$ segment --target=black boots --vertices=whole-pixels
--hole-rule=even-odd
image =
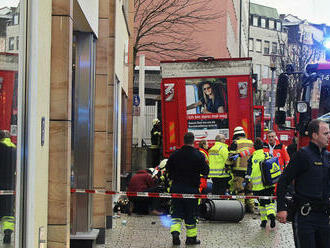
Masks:
[[[275,220],[275,216],[273,215],[268,215],[268,219],[270,219],[270,227],[273,228],[276,226]],[[260,227],[265,228],[267,224],[267,220],[262,220],[261,225],[260,223]]]
[[[3,243],[6,244],[10,244],[11,242],[11,235],[13,231],[8,229],[6,229],[5,231],[4,229],[4,234],[5,234],[3,239]]]
[[[265,228],[267,224],[267,220],[262,220],[260,226],[260,227]]]
[[[180,245],[180,236],[179,238],[180,234],[178,231],[174,231],[170,234],[172,234],[172,239],[173,245]]]
[[[185,244],[188,245],[194,245],[202,243],[200,241],[200,240],[197,239],[197,237],[187,237]]]
[[[270,215],[269,218],[271,220],[270,227],[273,228],[274,228],[276,224],[275,221],[275,216],[274,215]]]

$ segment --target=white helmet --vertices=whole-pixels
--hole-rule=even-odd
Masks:
[[[245,131],[244,130],[241,126],[237,126],[234,130],[234,134],[232,135],[236,135],[241,134],[245,135]]]
[[[159,123],[160,123],[159,119],[155,118],[154,120],[153,118],[152,124],[155,125]]]
[[[159,167],[159,169],[162,170],[164,170],[168,159],[164,159],[160,162]]]

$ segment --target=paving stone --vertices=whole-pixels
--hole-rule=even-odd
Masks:
[[[294,243],[292,233],[292,229],[290,224],[282,224],[278,223],[274,229],[269,228],[269,222],[265,229],[259,228],[260,220],[254,216],[247,214],[241,222],[237,223],[203,221],[199,221],[198,226],[198,238],[201,239],[201,245],[194,247],[235,248],[287,248],[294,247]],[[165,248],[172,247],[172,239],[170,234],[169,227],[164,226],[162,220],[157,216],[142,216],[134,215],[128,216],[122,213],[122,217],[114,220],[113,228],[106,230],[106,245],[96,245],[96,248],[108,248],[113,247],[128,248],[152,248],[156,247]],[[183,224],[182,232],[180,236],[181,242],[181,247],[185,247],[185,229]],[[122,225],[122,220],[127,220],[126,225]]]

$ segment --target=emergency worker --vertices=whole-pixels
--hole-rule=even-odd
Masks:
[[[275,131],[271,130],[270,129],[267,133],[267,138],[265,142],[264,143],[264,151],[267,152],[274,157],[277,157],[279,161],[279,162],[282,172],[285,167],[286,167],[290,160],[290,157],[287,151],[286,146],[279,141],[276,135]]]
[[[252,195],[252,186],[251,182],[245,185],[244,184],[245,177],[247,170],[248,159],[252,156],[251,155],[242,157],[239,155],[245,151],[249,151],[253,148],[253,144],[252,140],[247,139],[244,129],[239,126],[234,129],[233,140],[232,144],[230,145],[229,152],[229,159],[227,160],[227,164],[231,169],[233,174],[232,187],[231,187],[234,194],[239,195]],[[239,199],[245,207],[247,212],[254,213],[254,199]]]
[[[228,146],[225,142],[225,136],[222,134],[220,134],[215,137],[215,144],[210,148],[209,153],[209,163],[210,169],[209,176],[212,180],[212,194],[219,195],[224,195],[229,188],[229,187],[228,183],[231,178],[230,174],[226,171],[225,166],[225,164],[228,158]]]
[[[194,133],[189,132],[184,135],[184,144],[182,147],[171,154],[167,162],[166,167],[169,177],[172,181],[171,189],[171,193],[176,193],[199,194],[200,174],[204,175],[208,175],[209,171],[209,167],[206,162],[203,154],[194,148]],[[180,241],[181,223],[184,218],[186,229],[186,245],[191,245],[200,244],[200,240],[197,239],[197,227],[198,203],[198,199],[182,199],[174,198],[172,201],[172,214],[171,212],[172,222],[170,230],[172,237],[173,245],[180,245]]]
[[[326,150],[329,143],[330,135],[329,124],[320,120],[312,120],[308,126],[308,134],[311,139],[309,145],[300,149],[291,160],[281,177],[278,183],[277,194],[277,218],[282,223],[286,223],[288,215],[288,210],[294,210],[293,219],[293,230],[296,247],[307,248],[326,248],[330,247],[330,231],[329,216],[330,210],[329,201],[330,193],[329,152]],[[293,180],[295,191],[293,209],[288,209],[288,204],[286,204],[285,197],[288,187]]]
[[[11,144],[11,142],[8,138],[6,132],[1,130],[0,133],[0,171],[1,169],[0,178],[0,190],[15,190],[15,182],[16,160],[16,150],[15,145]],[[1,228],[4,233],[3,243],[11,243],[11,234],[13,233],[15,225],[14,208],[14,204],[15,200],[14,195],[0,195],[0,217],[2,228]]]
[[[206,140],[201,140],[199,143],[199,151],[203,154],[208,165],[209,165],[208,145],[208,144]],[[207,176],[205,176],[201,175],[200,184],[200,193],[205,193],[205,192],[207,188]]]
[[[161,129],[160,122],[157,118],[152,121],[153,127],[151,131],[151,143],[150,150],[151,148],[152,167],[156,167],[160,162],[160,156],[161,140],[162,138],[161,133]]]
[[[143,170],[139,170],[135,175],[133,175],[128,185],[128,192],[157,192],[158,190],[157,184],[153,178],[153,174],[154,170],[153,168]],[[129,197],[129,213],[134,212],[138,214],[147,214],[149,213],[155,215],[160,215],[163,213],[159,211],[159,202],[157,198],[133,197]]]
[[[264,161],[266,158],[270,157],[269,153],[264,152],[263,147],[264,144],[260,138],[257,138],[254,144],[255,151],[253,153],[252,157],[248,161],[248,165],[246,179],[251,181],[253,194],[257,196],[274,196],[275,185],[265,186],[262,181],[262,174],[260,168],[260,162]],[[276,214],[275,209],[275,205],[274,200],[267,199],[259,199],[259,206],[261,222],[260,227],[265,228],[268,220],[269,218],[271,222],[269,227],[274,228],[275,226],[275,216]]]
[[[16,148],[16,145],[12,142],[10,138],[10,134],[8,130],[4,130],[0,131],[3,133],[0,136],[1,137],[3,137],[0,140],[0,142],[4,144],[9,147],[13,147]]]

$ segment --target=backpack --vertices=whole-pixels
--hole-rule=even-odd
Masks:
[[[282,172],[281,169],[279,162],[277,157],[272,157],[267,153],[265,153],[266,157],[264,160],[259,163],[261,172],[262,180],[264,186],[271,186],[278,182]]]

